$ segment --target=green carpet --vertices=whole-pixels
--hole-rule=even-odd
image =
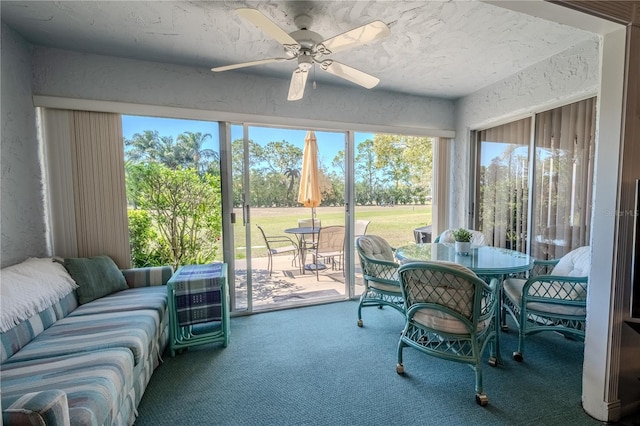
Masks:
[[[342,302],[332,304],[265,313],[231,319],[230,345],[224,349],[218,344],[202,345],[172,358],[166,354],[164,362],[154,373],[138,409],[137,425],[437,425],[594,425],[603,424],[586,415],[581,406],[581,380],[583,344],[552,333],[542,333],[528,338],[524,362],[516,363],[510,355],[518,343],[516,330],[501,334],[503,364],[495,368],[486,365],[483,369],[485,393],[489,396],[489,406],[481,407],[474,401],[474,372],[469,366],[427,356],[409,348],[404,349],[405,376],[396,375],[397,343],[404,319],[393,309],[367,308],[363,310],[364,328],[356,327],[357,302]]]

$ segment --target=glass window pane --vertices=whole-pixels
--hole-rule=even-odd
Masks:
[[[591,212],[591,194],[593,167],[593,157],[595,134],[595,111],[596,97],[541,113],[536,116],[535,155],[535,180],[532,221],[534,238],[532,242],[531,252],[534,257],[541,259],[558,258],[575,248],[588,244]]]
[[[528,194],[528,149],[530,138],[531,119],[528,118],[478,132],[478,172],[477,181],[478,219],[477,228],[484,233],[489,245],[508,248],[525,252],[526,244]]]

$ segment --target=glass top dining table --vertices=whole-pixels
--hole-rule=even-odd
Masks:
[[[508,249],[489,246],[472,247],[468,255],[460,255],[456,253],[454,244],[448,243],[421,243],[408,245],[397,248],[395,254],[400,263],[406,263],[414,261],[449,261],[465,266],[480,276],[492,276],[496,277],[528,271],[533,267],[534,258],[524,253]]]

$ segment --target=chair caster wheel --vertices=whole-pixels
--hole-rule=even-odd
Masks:
[[[519,352],[514,352],[513,355],[513,359],[518,362],[522,362],[523,360],[523,355]]]
[[[490,357],[488,361],[488,364],[493,367],[497,367],[498,363],[498,361],[496,357]]]
[[[382,305],[378,305],[378,309],[383,309],[383,306]]]
[[[509,326],[507,325],[503,325],[502,324],[501,329],[504,332],[508,332],[509,330]]]
[[[403,364],[397,364],[396,370],[397,374],[401,375],[404,374],[404,369]]]
[[[358,327],[363,327],[363,321],[362,319],[358,319],[357,324]]]
[[[488,398],[486,394],[476,394],[475,397],[476,403],[481,406],[486,406],[488,403]]]

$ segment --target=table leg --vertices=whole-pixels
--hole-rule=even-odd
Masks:
[[[298,241],[299,256],[298,256],[300,264],[299,263],[300,270],[303,275],[305,274],[305,268],[306,250],[304,246],[304,235],[300,234],[296,234]]]

